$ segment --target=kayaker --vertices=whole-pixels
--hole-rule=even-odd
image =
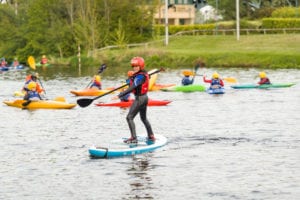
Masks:
[[[93,81],[90,87],[90,88],[97,89],[101,90],[102,86],[101,81],[101,77],[99,75],[95,75],[93,79]]]
[[[123,141],[128,144],[133,143],[137,143],[136,127],[134,121],[135,116],[139,113],[140,114],[140,118],[144,125],[147,131],[148,139],[151,141],[155,141],[155,138],[152,129],[151,125],[147,118],[147,112],[148,96],[147,96],[149,85],[149,76],[145,68],[145,63],[143,57],[135,57],[131,59],[131,66],[133,69],[134,73],[131,79],[130,78],[130,83],[129,87],[118,95],[112,98],[114,100],[119,98],[131,92],[135,95],[135,99],[130,107],[129,112],[126,118],[131,133],[131,137]]]
[[[205,74],[203,77],[203,81],[207,83],[208,83],[212,84],[210,86],[211,89],[216,89],[224,87],[224,83],[222,79],[220,79],[220,77],[218,73],[216,72],[214,72],[212,76],[212,79],[206,79],[206,78]]]
[[[40,64],[44,65],[48,63],[48,59],[47,59],[46,55],[43,55],[41,59]]]
[[[28,86],[31,82],[35,82],[36,84],[36,90],[40,95],[44,95],[43,92],[44,94],[44,90],[37,81],[38,77],[38,73],[34,73],[36,74],[31,74],[26,77],[25,82],[23,89],[23,91],[28,92],[29,90]]]
[[[24,100],[31,101],[43,100],[42,99],[41,97],[37,91],[37,83],[33,81],[31,81],[28,85],[27,87],[28,91],[26,91],[26,93],[24,97]]]
[[[11,67],[16,68],[20,65],[20,64],[17,58],[15,57],[13,62],[11,63]]]
[[[267,77],[265,72],[261,72],[259,73],[260,81],[258,83],[259,85],[266,84],[271,84],[271,83],[268,77]]]
[[[7,67],[7,63],[4,57],[2,59],[1,57],[0,67]]]
[[[182,80],[182,85],[189,85],[193,84],[195,75],[191,78],[191,77],[193,74],[193,72],[188,70],[184,70],[182,73],[184,76]]]
[[[128,102],[129,101],[130,93],[127,93],[127,94],[121,97],[120,96],[120,101],[124,102]],[[126,83],[129,84],[130,84],[130,80],[132,77],[134,73],[134,71],[128,71],[127,76],[129,77],[126,79]],[[126,90],[125,88],[123,91],[122,89],[122,92]]]

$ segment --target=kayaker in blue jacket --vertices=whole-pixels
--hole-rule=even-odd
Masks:
[[[144,70],[145,66],[144,58],[140,57],[134,57],[131,61],[131,65],[133,69],[134,73],[133,77],[130,80],[130,84],[128,88],[117,96],[116,96],[111,99],[117,99],[127,94],[132,92],[135,96],[135,98],[129,110],[129,112],[126,118],[131,133],[131,137],[123,141],[126,143],[137,143],[136,127],[134,121],[135,116],[139,113],[140,114],[140,118],[144,125],[147,131],[148,140],[152,141],[156,140],[153,133],[152,128],[147,118],[147,112],[148,96],[147,96],[149,85],[149,77],[148,73]]]
[[[182,80],[182,85],[189,85],[193,84],[195,76],[195,75],[192,71],[186,70],[185,69],[182,73],[184,76]],[[194,76],[191,78],[191,77],[193,74]]]
[[[271,83],[268,77],[267,77],[265,72],[261,72],[259,73],[260,81],[257,83],[260,85],[267,84],[271,84]]]
[[[32,81],[27,85],[27,89],[29,90],[27,90],[25,95],[23,99],[26,100],[34,101],[38,100],[42,100],[42,99],[38,92],[37,91],[37,84],[33,81]]]

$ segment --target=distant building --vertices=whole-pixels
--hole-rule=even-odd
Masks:
[[[190,2],[192,1],[184,0],[177,0],[175,3],[175,0],[169,0],[168,17],[169,26],[170,25],[183,25],[194,24],[195,22],[195,18],[196,10],[194,6],[195,5]],[[154,17],[156,24],[164,24],[165,20],[165,5],[166,4],[162,3],[159,8],[157,13],[154,16]]]
[[[206,4],[206,2],[204,5],[203,1],[198,1],[203,3],[196,4],[195,2],[197,1],[189,0],[168,0],[168,21],[169,25],[190,25],[195,24],[204,23],[209,20],[218,20],[222,19],[222,16],[218,15],[216,9],[211,6]],[[162,0],[157,13],[155,13],[154,17],[156,25],[157,24],[164,24],[165,20],[165,2],[166,1]],[[199,12],[196,11],[198,10]]]

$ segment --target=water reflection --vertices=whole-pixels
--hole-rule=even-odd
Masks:
[[[132,163],[131,168],[127,169],[127,173],[130,177],[129,186],[130,184],[131,191],[126,195],[131,199],[154,199],[152,194],[151,193],[151,188],[153,188],[153,181],[149,173],[151,166],[149,163],[150,158],[147,156],[140,157],[134,156],[132,158]]]

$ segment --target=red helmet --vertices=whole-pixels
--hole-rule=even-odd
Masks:
[[[139,66],[141,70],[143,70],[145,65],[144,59],[141,57],[135,57],[131,59],[131,65],[132,67],[137,66]]]

